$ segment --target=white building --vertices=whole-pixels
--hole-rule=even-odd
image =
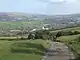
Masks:
[[[43,30],[49,30],[49,28],[42,27]]]
[[[37,29],[33,29],[33,30],[30,31],[32,32],[37,31],[35,30]]]

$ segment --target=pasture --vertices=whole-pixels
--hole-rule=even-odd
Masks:
[[[57,39],[63,42],[73,41],[74,40],[80,36],[80,34],[77,35],[76,35],[64,36],[58,37]]]
[[[5,31],[13,29],[21,29],[25,28],[26,30],[36,28],[40,28],[43,24],[43,22],[41,21],[8,21],[4,22],[0,21],[0,30],[5,30]]]
[[[74,28],[69,28],[63,29],[52,31],[51,30],[51,34],[53,32],[65,31],[70,31],[74,32],[75,31],[79,31],[80,33],[80,27],[72,27]]]
[[[45,40],[47,41],[43,40],[38,40],[40,39],[36,40],[28,40],[16,41],[12,41],[0,40],[0,60],[40,60],[45,53],[45,49],[49,47],[51,42],[52,41]]]

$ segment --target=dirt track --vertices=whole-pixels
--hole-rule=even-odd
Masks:
[[[69,49],[64,43],[56,42],[52,42],[52,44],[50,48],[46,50],[46,53],[42,60],[69,60],[74,59],[74,55],[73,54]]]

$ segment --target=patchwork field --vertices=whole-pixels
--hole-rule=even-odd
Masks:
[[[23,29],[23,28],[27,29],[36,28],[40,28],[43,24],[43,22],[41,21],[13,21],[15,22],[8,21],[4,22],[0,21],[0,30],[5,30],[6,31],[12,29]]]
[[[51,42],[52,41],[45,40],[47,41],[43,40],[30,40],[24,41],[26,40],[20,41],[5,41],[1,40],[0,43],[0,60],[40,60],[44,54],[45,53],[45,49],[49,47]]]

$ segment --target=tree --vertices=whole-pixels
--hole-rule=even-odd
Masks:
[[[80,34],[80,32],[78,31],[74,31],[74,35],[79,34]]]
[[[35,39],[42,39],[42,35],[41,32],[36,32],[35,35]]]
[[[28,36],[28,39],[33,39],[34,41],[35,37],[35,34],[30,33]]]
[[[57,37],[63,36],[62,35],[61,31],[57,33],[56,36]]]

